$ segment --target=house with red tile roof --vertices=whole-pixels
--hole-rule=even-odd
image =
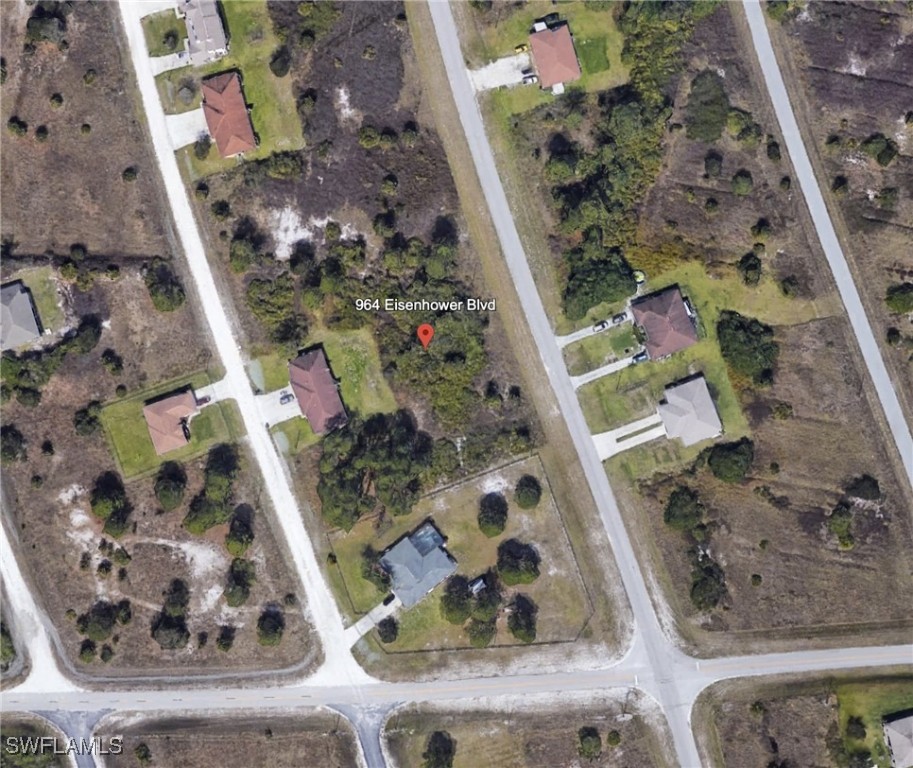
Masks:
[[[323,434],[346,424],[348,417],[338,389],[338,383],[331,372],[323,347],[317,347],[302,354],[289,363],[289,377],[292,390],[297,400],[302,414],[307,420],[315,433]]]
[[[143,415],[154,447],[157,455],[162,455],[189,444],[189,421],[197,411],[197,403],[193,390],[187,389],[147,403],[143,406]]]
[[[564,84],[578,80],[582,75],[570,30],[566,22],[551,26],[538,22],[529,38],[532,59],[539,78],[540,87],[544,89],[552,88],[561,93]]]
[[[697,342],[698,338],[693,311],[676,284],[663,290],[632,302],[631,308],[635,325],[641,328],[646,337],[645,346],[650,358],[657,359],[665,357],[688,347]]]
[[[225,72],[203,80],[201,86],[203,101],[203,109],[208,129],[222,157],[230,157],[254,150],[257,146],[257,142],[250,119],[249,111],[244,98],[240,75],[236,72]]]

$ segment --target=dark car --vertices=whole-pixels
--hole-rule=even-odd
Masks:
[[[597,332],[604,330],[608,327],[609,322],[608,320],[600,321],[594,325],[594,331]]]
[[[280,405],[284,405],[290,402],[294,399],[294,395],[291,393],[283,393],[280,398]]]
[[[612,324],[617,325],[623,322],[629,318],[627,312],[622,312],[617,314],[612,317]]]
[[[634,363],[641,363],[647,361],[649,358],[648,354],[645,350],[633,356],[632,361]]]

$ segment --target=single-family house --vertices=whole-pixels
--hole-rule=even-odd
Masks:
[[[540,87],[544,89],[552,89],[555,94],[563,93],[564,84],[578,80],[581,76],[581,71],[569,26],[566,22],[551,24],[543,19],[535,24],[529,39],[529,43],[532,61],[538,74]]]
[[[660,359],[691,346],[698,341],[694,312],[676,284],[663,290],[636,300],[631,305],[634,323],[644,332],[646,351],[651,359]]]
[[[187,30],[187,47],[191,64],[199,65],[214,61],[226,55],[228,51],[228,42],[226,32],[219,11],[217,0],[181,0],[177,9],[178,16],[183,16]]]
[[[302,414],[307,420],[315,433],[322,434],[347,424],[348,418],[345,407],[339,393],[338,383],[331,371],[323,347],[315,347],[289,362],[289,372],[290,384]]]
[[[456,563],[446,549],[444,537],[429,519],[410,534],[401,539],[384,553],[380,560],[381,567],[390,575],[393,592],[406,608],[413,606],[439,584],[456,570]]]
[[[895,768],[913,768],[913,710],[888,716],[883,720],[884,737],[891,755],[891,765]]]
[[[722,425],[715,405],[703,375],[698,375],[666,387],[664,400],[658,405],[658,412],[664,425],[667,437],[680,439],[686,447],[718,436],[722,433]]]
[[[230,157],[254,150],[257,146],[257,140],[252,127],[249,111],[244,98],[240,75],[236,72],[224,72],[202,81],[201,88],[203,102],[202,106],[208,129],[222,157]]]
[[[0,287],[0,348],[4,351],[18,348],[40,337],[42,330],[30,290],[20,279],[8,283]]]
[[[191,389],[186,389],[146,403],[143,408],[143,415],[156,453],[160,456],[187,445],[190,439],[190,420],[198,412],[196,397]]]

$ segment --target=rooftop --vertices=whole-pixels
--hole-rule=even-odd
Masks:
[[[897,768],[913,768],[913,711],[908,711],[884,718],[884,733],[892,758],[892,767]]]
[[[346,424],[348,419],[344,405],[339,394],[337,383],[329,367],[323,348],[318,346],[289,362],[289,376],[292,389],[297,399],[301,412],[307,419],[315,433],[322,434]]]
[[[243,93],[240,76],[237,72],[225,72],[202,81],[201,89],[203,100],[203,109],[208,129],[213,138],[222,157],[228,157],[254,150],[257,145]]]
[[[574,81],[580,78],[581,72],[573,42],[568,25],[564,23],[535,32],[530,35],[529,42],[533,59],[539,78],[540,86],[545,89],[558,85]]]
[[[189,444],[189,440],[185,432],[185,427],[189,419],[197,410],[196,399],[191,389],[187,389],[148,403],[143,407],[143,413],[155,451],[159,456]]]
[[[407,608],[416,604],[429,592],[456,570],[456,563],[444,548],[444,539],[432,522],[428,521],[390,548],[381,559],[381,565],[391,576],[393,592]]]
[[[697,342],[697,332],[678,285],[673,285],[663,290],[632,302],[631,306],[635,324],[641,327],[646,335],[646,349],[651,359],[662,358],[686,348]]]
[[[188,49],[192,64],[200,64],[214,60],[227,53],[227,39],[218,8],[217,0],[182,0],[178,10],[184,15],[188,34]]]
[[[659,405],[658,410],[669,438],[679,438],[686,447],[717,436],[722,433],[722,425],[703,374],[665,388],[665,400]]]
[[[17,348],[32,341],[41,335],[41,329],[30,291],[22,281],[18,280],[6,284],[0,287],[0,349],[5,350]]]

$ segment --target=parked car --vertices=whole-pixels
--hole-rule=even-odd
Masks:
[[[287,392],[280,395],[280,405],[284,405],[290,402],[294,399],[294,394]]]
[[[632,363],[641,363],[647,361],[649,358],[648,354],[645,350],[633,356]]]
[[[527,44],[523,43],[515,46],[514,50],[515,54],[519,54],[527,52],[529,48]]]
[[[599,332],[604,330],[608,327],[609,321],[607,320],[603,320],[596,323],[593,328],[594,332]]]
[[[523,77],[523,84],[534,84],[538,82],[538,78],[535,74],[529,75]]]
[[[211,402],[211,398],[207,396],[196,399],[196,403],[197,407],[209,404]]]
[[[612,324],[617,325],[627,320],[628,316],[627,312],[622,312],[617,314],[612,317]]]

